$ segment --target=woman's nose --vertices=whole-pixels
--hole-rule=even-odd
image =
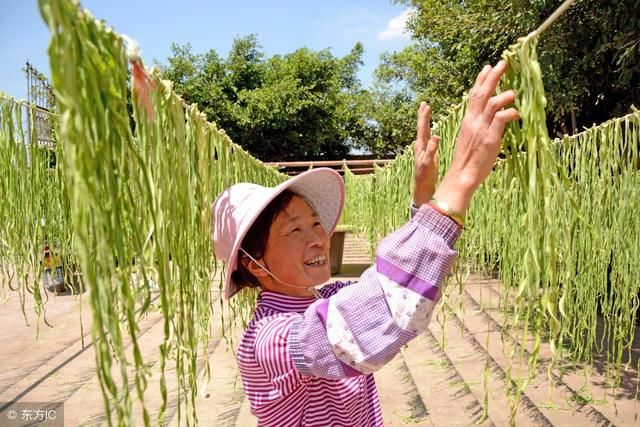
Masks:
[[[326,232],[323,231],[325,230],[317,230],[313,229],[315,230],[309,230],[307,234],[307,239],[309,246],[321,246],[326,240]]]

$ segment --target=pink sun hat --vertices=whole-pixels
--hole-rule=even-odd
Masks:
[[[329,235],[332,234],[338,222],[344,206],[345,196],[345,187],[341,176],[335,170],[328,168],[317,168],[308,171],[289,179],[275,187],[266,187],[250,183],[239,183],[228,188],[218,195],[212,206],[212,241],[216,257],[224,261],[226,265],[226,275],[224,293],[225,299],[229,299],[240,290],[240,286],[232,280],[232,273],[236,270],[238,251],[246,234],[262,211],[274,198],[287,189],[303,197],[319,216],[320,222]]]

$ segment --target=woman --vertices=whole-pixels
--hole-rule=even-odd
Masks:
[[[468,107],[457,140],[452,164],[436,191],[438,137],[430,135],[430,108],[424,103],[420,105],[415,153],[412,220],[380,242],[374,263],[355,284],[337,282],[315,289],[330,279],[329,238],[339,219],[344,203],[344,185],[339,175],[330,169],[315,169],[288,180],[274,189],[246,183],[234,185],[220,194],[213,206],[214,225],[212,237],[216,255],[228,265],[224,297],[229,298],[244,287],[259,287],[261,291],[253,318],[244,334],[238,353],[238,361],[246,394],[260,426],[382,426],[380,406],[372,373],[391,360],[406,343],[425,330],[440,295],[440,288],[455,259],[453,247],[461,232],[464,214],[476,189],[490,173],[500,149],[500,141],[506,123],[519,117],[514,108],[503,109],[515,99],[513,91],[492,96],[507,65],[501,61],[495,67],[487,66],[480,72],[469,96]]]

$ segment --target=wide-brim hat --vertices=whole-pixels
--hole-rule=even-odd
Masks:
[[[328,234],[332,234],[338,222],[344,206],[345,194],[345,187],[342,178],[335,170],[327,168],[317,168],[308,171],[289,179],[275,187],[267,187],[250,183],[239,183],[228,188],[218,195],[212,206],[212,241],[216,257],[224,261],[226,265],[226,273],[224,293],[225,299],[230,299],[241,287],[232,280],[232,273],[236,271],[238,254],[242,242],[251,226],[269,203],[286,189],[290,190],[300,196],[311,205],[312,209],[317,213],[321,224]]]

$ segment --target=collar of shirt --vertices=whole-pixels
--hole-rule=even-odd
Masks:
[[[314,296],[304,297],[298,297],[290,296],[270,291],[263,290],[259,295],[257,301],[257,308],[265,308],[280,312],[294,312],[302,314],[311,304],[317,300]]]

